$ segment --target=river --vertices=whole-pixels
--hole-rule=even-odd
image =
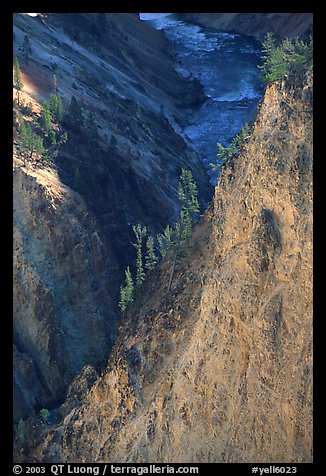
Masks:
[[[260,72],[257,66],[260,62],[261,46],[254,38],[231,33],[223,33],[196,25],[183,22],[176,14],[139,13],[140,19],[149,22],[156,29],[163,30],[175,53],[178,63],[176,68],[179,73],[186,77],[199,79],[208,98],[201,106],[194,110],[191,120],[191,125],[185,128],[184,132],[191,140],[194,146],[201,154],[213,184],[216,184],[216,174],[212,173],[209,164],[217,162],[217,141],[227,146],[246,121],[250,120],[256,109],[258,101],[262,97],[264,89],[260,79]]]

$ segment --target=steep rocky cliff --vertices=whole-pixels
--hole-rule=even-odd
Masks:
[[[34,114],[25,120],[38,120],[41,100],[48,101],[54,86],[54,73],[57,91],[63,102],[63,127],[68,133],[68,141],[57,149],[49,166],[26,165],[15,153],[14,165],[14,418],[16,422],[45,406],[50,407],[62,400],[71,378],[86,364],[99,365],[105,361],[112,345],[119,316],[118,294],[125,267],[134,261],[135,255],[131,225],[142,222],[154,234],[174,220],[178,210],[178,179],[182,167],[191,168],[199,186],[201,203],[206,204],[212,193],[208,175],[199,160],[199,155],[180,133],[190,107],[204,99],[199,83],[185,80],[175,72],[173,60],[163,33],[152,29],[133,14],[68,14],[40,14],[36,17],[20,14],[14,14],[14,53],[19,57],[23,82],[20,99],[26,106],[30,101]],[[77,124],[69,113],[71,100],[74,95],[82,111]],[[85,124],[91,112],[97,134],[88,135]],[[27,59],[20,50],[27,35],[31,48]]]
[[[29,460],[44,461],[180,462],[312,462],[312,79],[310,75],[294,84],[290,81],[268,87],[250,137],[239,157],[227,165],[221,174],[212,205],[194,231],[187,250],[178,258],[170,292],[168,288],[173,258],[165,258],[145,282],[142,303],[130,311],[121,325],[119,335],[106,368],[91,387],[71,406],[62,423],[49,429],[44,428],[40,443],[26,448]]]
[[[16,168],[13,174],[14,235],[13,298],[15,356],[14,375],[14,414],[16,418],[29,415],[34,407],[46,406],[64,397],[65,389],[72,376],[84,365],[90,362],[97,364],[102,362],[112,344],[117,320],[113,300],[117,267],[109,242],[101,230],[94,215],[90,212],[80,195],[63,185],[52,167],[34,171]]]
[[[217,30],[252,36],[261,42],[267,32],[272,31],[278,40],[288,37],[293,38],[297,36],[301,38],[305,38],[311,33],[312,29],[313,17],[312,13],[186,13],[181,15],[186,21],[195,22],[203,26],[216,29]]]

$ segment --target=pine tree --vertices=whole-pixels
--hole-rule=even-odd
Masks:
[[[32,160],[35,153],[38,157],[42,157],[45,152],[45,148],[44,146],[42,137],[38,135],[33,132],[32,127],[24,122],[18,129],[17,142],[21,156],[23,157],[25,167],[28,159]]]
[[[183,207],[181,210],[180,215],[180,235],[181,241],[185,240],[190,236],[192,228],[192,224],[193,224],[189,209],[187,207]]]
[[[280,45],[276,45],[275,39],[272,33],[268,32],[263,43],[262,55],[263,65],[259,66],[263,74],[263,80],[268,84],[269,84],[288,76],[292,72],[302,72],[312,67],[313,47],[312,36],[307,43],[297,38],[293,39],[285,38]]]
[[[19,62],[17,57],[15,55],[14,62],[14,81],[13,85],[14,87],[17,91],[17,104],[19,108],[20,102],[20,97],[19,93],[22,89],[23,87],[23,83],[21,75],[20,67]]]
[[[41,127],[47,136],[51,143],[52,144],[56,144],[56,133],[53,127],[52,122],[51,112],[50,108],[50,104],[46,103],[45,101],[41,101],[41,113],[39,118],[39,122]]]
[[[147,252],[145,258],[145,268],[149,270],[153,269],[156,265],[158,261],[158,258],[155,252],[154,241],[153,237],[149,236],[146,242],[146,246]]]
[[[29,146],[29,141],[30,141],[28,128],[27,127],[25,123],[23,122],[18,129],[17,136],[17,143],[19,148],[19,152],[22,157],[24,162],[24,166],[26,166],[27,158],[28,158]]]
[[[23,56],[25,59],[27,65],[28,65],[29,57],[29,56],[32,52],[32,49],[30,41],[28,36],[26,35],[25,34],[24,39],[22,44],[20,48],[20,49],[22,52]]]
[[[164,257],[169,249],[172,247],[173,243],[173,238],[172,240],[173,234],[173,228],[169,225],[168,224],[163,233],[158,235],[157,238],[161,255]]]
[[[183,168],[180,177],[178,191],[179,198],[181,205],[180,219],[181,233],[181,239],[186,239],[190,235],[192,226],[197,217],[199,213],[199,209],[198,194],[197,186],[193,179],[191,171]]]
[[[130,269],[128,266],[125,272],[125,285],[121,285],[120,290],[120,298],[119,305],[121,312],[125,312],[129,304],[133,301],[134,289],[134,284]]]
[[[57,93],[52,93],[50,96],[49,105],[49,109],[52,114],[53,118],[56,123],[59,123],[62,119],[62,103],[60,95]]]
[[[136,264],[137,268],[136,277],[136,286],[139,288],[143,282],[145,278],[145,273],[143,268],[142,245],[143,239],[146,235],[147,231],[146,227],[142,228],[143,227],[139,224],[136,226],[132,227],[136,237],[136,243],[133,243],[133,246],[136,248],[137,252],[137,257]]]
[[[69,107],[68,113],[70,117],[71,122],[76,126],[81,127],[79,128],[83,127],[84,123],[83,112],[80,104],[75,97],[76,96],[72,96]]]
[[[42,408],[44,409],[41,409],[39,413],[43,421],[43,422],[47,424],[50,416],[50,411],[46,408]]]
[[[216,157],[219,159],[219,163],[215,164],[211,163],[209,164],[212,171],[215,172],[228,160],[239,155],[240,150],[244,143],[247,139],[249,135],[250,129],[249,124],[246,122],[244,125],[232,140],[229,147],[224,147],[221,143],[217,143],[218,152]]]
[[[94,114],[91,112],[89,112],[86,118],[85,124],[89,141],[91,146],[96,147],[98,146],[98,141],[99,137],[97,125],[96,123]]]
[[[46,134],[49,135],[52,128],[51,114],[49,104],[44,101],[41,101],[41,113],[39,119],[40,124]]]
[[[32,160],[34,152],[35,153],[40,157],[42,157],[46,150],[44,146],[42,137],[36,134],[33,134],[33,139],[32,146],[33,148],[31,152],[30,157]]]

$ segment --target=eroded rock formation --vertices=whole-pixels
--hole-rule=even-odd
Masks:
[[[114,276],[117,266],[109,244],[94,216],[88,209],[80,195],[63,185],[54,170],[48,169],[27,172],[22,169],[16,169],[13,174],[14,196],[14,261],[13,265],[14,313],[14,341],[17,348],[15,352],[14,379],[15,387],[14,414],[17,419],[28,416],[33,408],[47,405],[63,398],[67,384],[73,375],[87,363],[99,364],[104,360],[115,336],[116,319],[112,297],[115,286]]]
[[[171,293],[168,289],[173,257],[164,259],[145,282],[142,302],[137,309],[131,309],[120,328],[119,335],[106,368],[88,391],[60,424],[44,431],[42,443],[29,449],[29,460],[55,462],[186,462],[312,462],[312,78],[308,76],[294,85],[291,81],[268,87],[250,137],[239,157],[222,171],[212,205],[199,225],[195,229],[187,250],[177,260]]]

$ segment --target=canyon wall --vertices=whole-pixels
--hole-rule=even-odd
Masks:
[[[239,157],[226,165],[221,174],[212,205],[194,231],[188,246],[177,258],[171,290],[168,289],[174,256],[167,256],[144,282],[142,302],[128,312],[120,327],[119,334],[105,370],[74,405],[66,404],[62,422],[49,428],[44,427],[40,441],[26,449],[29,460],[46,462],[159,462],[163,463],[222,462],[268,462],[283,463],[312,461],[312,76],[268,86],[250,136]]]
[[[16,422],[43,407],[52,407],[64,398],[68,383],[85,364],[99,366],[105,363],[114,339],[119,318],[118,297],[126,266],[134,264],[136,255],[131,243],[134,239],[132,225],[142,223],[153,234],[160,232],[169,223],[173,223],[178,211],[178,180],[182,167],[190,168],[198,184],[202,206],[211,198],[213,187],[197,153],[179,133],[191,106],[203,100],[202,87],[196,82],[187,81],[175,72],[173,60],[163,33],[152,29],[135,14],[40,14],[36,17],[14,14],[14,53],[18,55],[24,84],[19,96],[22,102],[31,104],[35,121],[40,112],[41,100],[48,101],[55,83],[63,102],[63,127],[68,133],[68,141],[56,149],[50,164],[24,166],[20,157],[15,152],[13,189],[14,197],[14,418]],[[82,111],[77,124],[70,112],[71,99],[74,95]],[[26,34],[32,47],[28,60],[22,55],[21,47]],[[96,134],[88,135],[86,122],[91,113],[94,119]]]
[[[115,338],[116,318],[112,296],[115,285],[114,275],[117,271],[117,265],[107,239],[100,228],[95,217],[89,210],[80,195],[63,185],[54,170],[48,169],[27,172],[17,167],[13,175],[14,237],[13,288],[14,339],[15,349],[14,376],[14,414],[16,418],[30,414],[34,407],[46,406],[64,397],[64,392],[71,377],[87,363],[101,364]]]
[[[297,36],[300,38],[306,38],[312,31],[313,17],[312,13],[185,13],[181,15],[185,21],[194,22],[206,27],[213,28],[220,31],[241,34],[255,37],[259,42],[263,41],[266,33],[272,31],[277,39],[281,40],[285,37],[293,38]]]

